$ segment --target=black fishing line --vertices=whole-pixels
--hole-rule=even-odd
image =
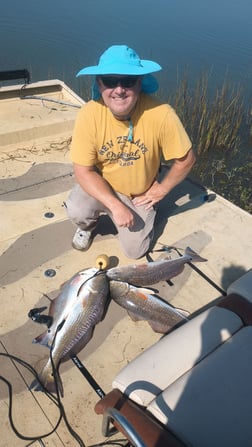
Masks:
[[[79,288],[78,293],[77,291],[77,296],[79,295],[80,291],[85,284],[90,280],[101,274],[107,273],[106,272],[106,270],[100,269],[96,271],[92,276],[87,278],[81,285]]]
[[[26,368],[35,378],[41,388],[46,395],[59,409],[60,414],[57,422],[53,429],[49,432],[36,437],[26,436],[19,432],[16,427],[13,420],[13,416],[12,407],[13,402],[12,395],[13,397],[12,387],[11,383],[4,377],[0,375],[0,380],[2,380],[6,385],[8,389],[9,401],[9,406],[8,415],[10,424],[12,429],[18,438],[23,439],[21,440],[36,441],[48,437],[54,433],[57,429],[62,419],[63,419],[69,432],[75,439],[81,447],[86,447],[85,445],[79,436],[73,429],[69,423],[67,419],[64,407],[61,401],[57,380],[56,382],[55,378],[57,375],[57,371],[52,358],[52,352],[55,342],[58,331],[63,327],[65,320],[63,320],[58,326],[56,330],[50,351],[50,357],[52,365],[54,379],[55,383],[56,393],[56,397],[50,392],[46,389],[39,376],[35,369],[28,363],[21,359],[15,356],[8,353],[0,353],[0,355],[8,358]]]
[[[62,419],[61,410],[60,413],[59,418],[53,429],[49,432],[35,437],[26,436],[19,432],[16,427],[13,420],[13,416],[12,405],[13,401],[12,396],[13,396],[12,387],[11,383],[4,377],[0,375],[0,380],[5,383],[8,389],[9,401],[9,406],[8,415],[10,424],[12,429],[16,435],[18,437],[23,440],[36,441],[40,439],[45,438],[53,434],[57,429]],[[0,352],[0,356],[6,357],[13,361],[18,363],[29,371],[33,375],[40,385],[47,396],[53,403],[55,405],[60,409],[60,407],[55,396],[44,388],[43,384],[40,380],[39,376],[34,368],[30,364],[19,358],[15,356],[8,353],[4,353]]]
[[[59,364],[57,368],[54,363],[52,352],[55,345],[57,335],[63,326],[66,320],[62,320],[59,324],[56,329],[50,349],[50,359],[52,367],[52,373],[55,385],[56,397],[46,389],[41,380],[35,369],[30,365],[23,360],[9,354],[0,353],[0,355],[4,355],[20,363],[25,367],[32,373],[39,385],[42,390],[49,398],[53,400],[56,406],[58,406],[60,412],[60,416],[58,421],[55,427],[52,431],[41,436],[36,437],[30,437],[22,435],[16,428],[13,421],[12,412],[12,385],[8,380],[1,376],[0,375],[0,379],[7,385],[9,394],[9,400],[10,404],[9,409],[9,418],[11,426],[16,435],[21,439],[34,441],[50,436],[58,427],[62,419],[63,419],[69,432],[75,439],[81,447],[86,447],[84,443],[77,433],[73,429],[68,421],[64,407],[62,403],[60,394],[59,389],[58,378],[58,374]],[[80,287],[78,293],[79,294],[81,287],[85,284],[91,279],[104,272],[101,269],[96,271],[93,275],[85,280]],[[40,313],[44,308],[35,309]],[[34,314],[30,315],[30,313],[35,310],[33,309],[28,315],[31,318]],[[37,318],[32,321],[39,322]]]
[[[8,416],[11,427],[16,436],[22,440],[31,441],[30,445],[34,442],[40,442],[42,446],[44,446],[43,439],[52,435],[57,429],[63,419],[69,432],[78,443],[79,443],[80,447],[86,447],[86,446],[78,434],[74,430],[68,421],[64,407],[62,403],[59,389],[58,380],[57,381],[59,365],[56,368],[53,358],[53,349],[55,345],[57,334],[62,328],[66,320],[62,320],[57,327],[53,339],[50,349],[50,359],[52,367],[52,373],[55,385],[56,396],[46,389],[37,372],[31,365],[22,359],[8,353],[0,352],[0,356],[8,358],[12,361],[20,375],[20,370],[16,367],[15,362],[19,363],[23,367],[27,369],[34,377],[40,388],[59,410],[59,418],[52,430],[39,436],[34,437],[26,436],[17,430],[13,420],[13,392],[11,383],[4,377],[0,375],[0,380],[8,387],[9,405]],[[121,447],[128,447],[129,445],[127,439],[119,439],[116,441],[105,441],[88,447],[101,447],[107,445],[117,445]],[[78,292],[85,283],[99,274],[106,273],[105,270],[99,269],[89,278],[84,281]],[[125,440],[127,444],[122,444]],[[35,398],[34,394],[32,393],[34,398]],[[32,392],[30,388],[30,392]]]
[[[94,444],[87,447],[100,447],[108,445],[111,446],[113,445],[123,447],[134,447],[126,440],[128,439],[118,439],[115,441],[111,441],[111,440],[100,442],[102,443]],[[122,443],[126,442],[126,444],[122,444]]]
[[[30,443],[26,445],[26,447],[30,447],[32,445],[36,442],[37,442],[41,445],[39,446],[46,447],[44,443],[41,439],[39,439],[34,441],[33,441]]]
[[[85,445],[79,436],[73,429],[67,419],[64,407],[61,401],[59,391],[56,383],[56,397],[50,392],[46,389],[41,381],[39,376],[35,369],[28,363],[22,359],[13,355],[6,353],[0,352],[0,356],[10,359],[13,363],[16,362],[29,371],[34,377],[41,387],[41,388],[46,395],[52,402],[55,405],[59,408],[59,412],[60,414],[58,420],[52,430],[46,433],[39,435],[35,437],[27,436],[18,431],[14,423],[13,418],[13,395],[12,386],[10,382],[4,377],[0,375],[0,380],[6,385],[8,389],[9,403],[8,416],[11,427],[16,436],[21,439],[27,441],[31,441],[31,443],[27,445],[27,447],[31,445],[35,442],[39,442],[43,447],[44,445],[42,440],[52,435],[56,431],[60,424],[63,419],[66,424],[66,426],[70,433],[75,439],[81,447],[86,447]],[[108,445],[117,445],[121,447],[125,447],[129,444],[122,444],[127,440],[123,439],[119,439],[116,441],[107,441],[96,444],[91,445],[88,447],[100,447]],[[53,369],[57,370],[56,369],[54,363],[52,361]]]
[[[58,333],[62,328],[66,320],[62,320],[57,327],[50,349],[50,359],[52,366],[52,370],[54,381],[57,398],[57,400],[61,405],[61,413],[69,432],[75,439],[79,443],[81,447],[86,447],[82,440],[69,423],[63,406],[61,403],[61,399],[58,382],[57,378],[58,376],[58,369],[55,365],[53,358],[53,351]],[[128,441],[125,445],[120,443],[127,440],[119,440],[115,441],[111,441],[103,442],[88,447],[95,447],[104,446],[108,444],[111,445],[117,445],[121,447],[125,447],[129,446]],[[85,376],[88,381],[86,374],[90,374],[85,369]],[[105,394],[100,388],[103,398]],[[97,275],[98,271],[93,277]],[[78,359],[76,356],[73,358]],[[81,364],[82,368],[85,367]]]

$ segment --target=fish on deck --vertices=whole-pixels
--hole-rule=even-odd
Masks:
[[[33,308],[29,313],[30,318],[37,322],[47,324],[47,330],[32,341],[47,346],[51,351],[47,362],[39,376],[42,383],[48,391],[55,391],[55,381],[57,382],[59,391],[63,396],[63,388],[59,373],[59,368],[61,363],[75,356],[85,347],[92,337],[95,326],[104,318],[111,298],[127,310],[133,320],[144,320],[148,321],[153,330],[160,333],[165,333],[181,322],[186,321],[188,314],[181,310],[174,308],[160,298],[154,295],[152,290],[142,288],[147,285],[151,285],[163,280],[167,280],[179,274],[183,271],[185,263],[193,261],[201,262],[207,261],[187,246],[184,256],[172,260],[165,257],[159,260],[143,264],[112,268],[107,270],[99,270],[95,268],[87,269],[76,274],[64,285],[60,294],[51,304],[48,316],[40,314],[45,308]]]
[[[110,297],[118,304],[127,310],[129,315],[133,321],[143,320],[148,322],[152,329],[156,332],[164,334],[183,322],[189,321],[188,320],[189,313],[181,309],[177,309],[159,297],[155,295],[151,289],[135,287],[125,282],[112,280],[110,282]]]
[[[49,391],[55,392],[56,388],[55,381],[57,381],[59,391],[63,396],[63,386],[58,372],[60,364],[65,361],[76,355],[85,347],[92,337],[95,326],[104,318],[109,302],[109,282],[105,272],[93,268],[78,273],[71,278],[64,286],[59,296],[52,301],[49,311],[49,315],[53,320],[52,325],[42,334],[34,339],[33,342],[42,344],[50,348],[50,354],[47,362],[39,375],[40,380],[45,388]]]
[[[142,264],[136,264],[112,268],[107,271],[107,275],[110,280],[114,280],[126,282],[133,285],[143,287],[155,284],[161,281],[166,281],[180,274],[183,270],[186,263],[191,262],[203,262],[208,261],[195,252],[189,247],[187,247],[183,256],[181,256],[176,259],[167,259],[167,256],[155,261]]]

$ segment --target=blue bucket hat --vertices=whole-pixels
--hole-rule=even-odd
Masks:
[[[100,57],[98,65],[84,68],[79,71],[76,76],[78,77],[84,75],[105,75],[109,74],[128,75],[142,75],[143,77],[141,87],[142,92],[150,94],[156,92],[159,87],[158,82],[155,77],[149,74],[160,70],[163,68],[155,62],[147,60],[141,60],[135,51],[125,45],[115,45],[108,48]],[[96,81],[93,82],[92,89],[92,99],[96,100],[100,98],[100,92]]]
[[[157,63],[153,61],[147,60],[141,60],[137,53],[132,49],[125,45],[113,45],[106,50],[100,57],[98,65],[94,66],[90,66],[82,69],[78,72],[76,76],[87,75],[107,75],[111,74],[126,75],[144,75],[159,71],[163,68]]]

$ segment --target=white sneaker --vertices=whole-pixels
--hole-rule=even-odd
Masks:
[[[76,232],[73,238],[72,243],[73,248],[78,249],[76,250],[81,250],[85,251],[88,250],[92,242],[92,232],[90,231],[82,230],[81,228],[77,228]]]

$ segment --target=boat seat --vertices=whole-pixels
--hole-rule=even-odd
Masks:
[[[189,446],[198,447],[224,447],[251,446],[252,430],[252,269],[228,288],[226,297],[220,298],[214,305],[163,337],[156,343],[142,353],[120,371],[114,379],[112,385],[112,391],[97,403],[95,407],[96,413],[104,415],[103,431],[105,436],[110,435],[109,421],[114,421],[115,427],[127,435],[127,431],[111,415],[111,408],[120,412],[139,435],[141,445],[149,447]]]

